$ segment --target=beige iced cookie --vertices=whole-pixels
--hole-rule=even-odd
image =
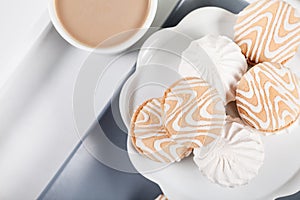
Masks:
[[[131,128],[130,132],[132,137],[132,142],[137,151],[143,155],[155,161],[159,162],[170,163],[175,161],[179,161],[183,158],[187,156],[191,153],[191,149],[183,146],[183,145],[176,142],[164,127],[164,122],[162,116],[162,108],[160,99],[150,99],[142,104],[135,112],[132,118],[131,124]]]
[[[164,195],[162,194],[158,196],[155,200],[168,200],[168,198]]]
[[[177,141],[185,145],[185,146],[198,147],[204,146],[209,144],[219,136],[223,127],[225,116],[225,110],[223,102],[216,90],[210,86],[207,82],[199,78],[192,77],[182,79],[175,83],[165,92],[163,100],[163,108],[165,119],[165,124],[168,131],[171,134],[175,137]]]
[[[300,43],[300,16],[296,9],[284,1],[278,0],[259,0],[246,7],[239,15],[235,27],[235,41],[240,47],[250,63],[255,64],[255,63],[268,62],[284,63],[291,59],[295,55]]]
[[[297,120],[300,110],[300,102],[299,83],[295,75],[287,68],[280,64],[274,63],[269,63],[265,62],[257,65],[250,69],[242,78],[238,86],[236,100],[239,113],[244,122],[256,129],[268,133],[273,133],[288,127]]]

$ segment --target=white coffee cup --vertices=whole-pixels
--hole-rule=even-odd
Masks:
[[[80,49],[92,52],[104,54],[113,54],[121,52],[127,49],[133,45],[140,39],[141,39],[150,27],[155,17],[157,9],[158,0],[150,0],[150,4],[148,13],[146,18],[142,26],[138,29],[134,30],[135,32],[130,38],[115,45],[107,47],[98,47],[94,48],[83,44],[75,39],[64,29],[63,25],[59,21],[55,7],[55,0],[50,0],[48,7],[51,21],[58,32],[64,39],[72,45]]]

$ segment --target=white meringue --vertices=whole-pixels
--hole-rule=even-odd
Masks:
[[[228,117],[221,137],[214,147],[208,152],[202,151],[202,149],[198,148],[194,150],[194,161],[197,165],[202,173],[211,181],[220,185],[227,187],[234,187],[247,184],[249,181],[257,175],[259,170],[263,163],[264,159],[264,147],[259,134],[253,132],[249,129],[245,128],[245,126],[239,118],[233,119]]]
[[[211,85],[215,87],[223,99],[226,104],[230,102],[235,100],[235,94],[237,83],[240,80],[244,73],[246,73],[248,66],[245,58],[241,51],[240,47],[227,37],[223,36],[217,36],[207,35],[200,39],[193,41],[190,45],[182,54],[182,59],[179,70],[179,73],[184,76],[198,75],[205,80]],[[197,52],[202,52],[203,49],[211,59],[213,64],[204,64],[201,58]],[[195,71],[191,74],[191,68]]]

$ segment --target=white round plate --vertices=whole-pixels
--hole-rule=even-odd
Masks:
[[[138,154],[131,143],[130,137],[128,137],[128,150],[129,156],[133,164],[142,175],[158,184],[166,196],[171,200],[194,199],[241,199],[245,200],[250,199],[259,199],[264,200],[273,199],[277,197],[289,195],[296,192],[300,189],[300,128],[299,124],[290,134],[281,134],[262,138],[265,146],[265,161],[257,176],[247,185],[234,188],[226,188],[212,183],[202,175],[193,161],[191,156],[185,159],[180,162],[169,165],[161,164],[150,160]],[[130,119],[135,108],[148,98],[159,97],[163,94],[164,88],[180,77],[174,75],[177,69],[168,66],[177,66],[180,61],[180,56],[190,39],[197,39],[207,34],[225,35],[233,39],[233,28],[236,18],[234,14],[219,8],[211,7],[206,7],[194,11],[184,18],[179,25],[173,28],[162,30],[152,35],[145,43],[139,55],[138,61],[137,70],[127,82],[122,90],[120,98],[120,108],[123,119],[128,128]],[[300,69],[297,63],[300,63],[299,53],[292,61],[286,65],[294,69]],[[171,35],[166,34],[166,31],[172,31],[182,36],[185,35],[188,40],[178,40]],[[204,53],[202,58],[209,63]]]

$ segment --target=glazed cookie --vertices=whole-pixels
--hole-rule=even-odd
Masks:
[[[242,121],[238,118],[235,119],[227,118],[226,123],[221,136],[214,147],[207,153],[203,156],[200,148],[194,149],[194,161],[197,165],[204,176],[205,176],[211,181],[225,187],[234,187],[246,184],[257,175],[259,170],[263,163],[264,157],[264,147],[259,135],[246,128]]]
[[[284,1],[276,0],[260,0],[251,4],[239,14],[235,27],[235,40],[250,63],[255,64],[255,63],[268,62],[284,63],[291,59],[295,55],[299,45],[300,45],[300,16],[296,9]]]
[[[132,137],[132,142],[137,151],[141,154],[155,161],[159,162],[170,163],[175,161],[179,161],[183,158],[187,156],[191,153],[191,149],[185,147],[174,140],[165,128],[163,123],[162,112],[161,99],[150,99],[142,104],[136,111],[132,117],[131,128],[130,132]]]
[[[237,107],[240,115],[244,122],[258,130],[270,134],[288,127],[298,118],[300,110],[300,102],[299,83],[295,75],[287,68],[280,64],[274,63],[269,63],[265,62],[257,65],[250,69],[242,78],[238,86],[236,99],[237,101]]]
[[[168,198],[164,195],[162,194],[158,196],[155,200],[168,200]]]
[[[216,90],[211,87],[207,82],[199,78],[185,78],[180,80],[174,84],[165,92],[163,100],[163,109],[165,117],[165,125],[170,134],[172,134],[176,140],[187,147],[199,147],[207,145],[216,139],[220,134],[223,127],[225,116],[225,110],[223,102]]]
[[[230,102],[235,100],[235,95],[237,83],[241,78],[244,73],[246,73],[248,66],[245,57],[242,53],[241,50],[237,44],[227,37],[223,36],[217,36],[207,35],[200,39],[193,41],[187,49],[183,52],[182,56],[181,67],[183,68],[187,68],[187,65],[193,65],[200,77],[215,87],[221,96],[224,100],[226,104]],[[201,59],[201,55],[199,55],[199,49],[203,49],[207,54],[213,62],[214,66],[203,64],[203,60]]]

